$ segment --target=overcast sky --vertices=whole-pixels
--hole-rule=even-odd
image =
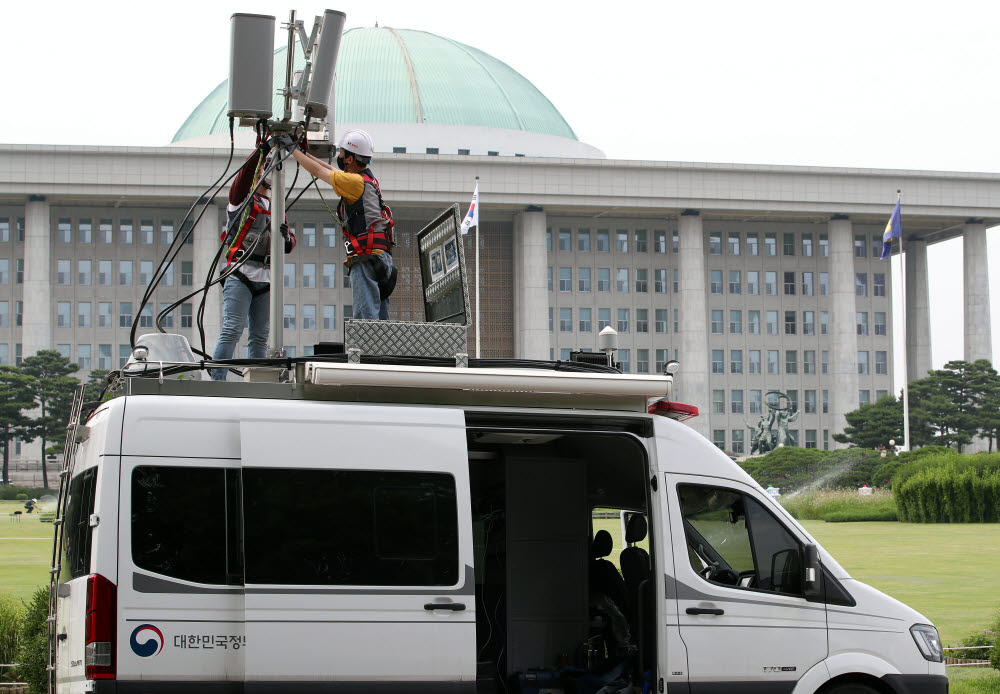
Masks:
[[[166,145],[195,106],[228,75],[229,17],[234,12],[267,13],[284,22],[293,7],[308,23],[326,7],[347,12],[347,27],[380,25],[429,31],[480,48],[518,70],[552,101],[580,138],[613,158],[1000,172],[1000,88],[1000,54],[995,44],[1000,2],[922,2],[690,2],[453,2],[375,1],[348,5],[237,0],[232,3],[180,0],[167,3],[117,2],[19,2],[0,7],[0,91],[5,97],[0,119],[0,141],[12,143]],[[934,366],[962,356],[961,240],[936,245],[930,253]],[[1000,287],[1000,230],[988,232],[993,288]],[[1000,341],[1000,291],[992,291],[994,351]],[[886,200],[887,219],[894,201]]]

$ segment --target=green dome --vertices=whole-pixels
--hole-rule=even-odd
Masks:
[[[475,48],[422,31],[377,27],[349,29],[344,34],[337,63],[336,118],[338,123],[377,123],[473,126],[514,130],[550,135],[577,140],[576,135],[552,104],[533,84],[503,62]],[[173,142],[206,135],[228,133],[227,103],[228,81],[222,81],[191,114],[174,136]],[[284,76],[286,47],[275,50],[274,63],[275,89]],[[273,112],[280,113],[283,108],[283,99],[275,95]],[[300,69],[305,63],[297,48],[296,69]]]

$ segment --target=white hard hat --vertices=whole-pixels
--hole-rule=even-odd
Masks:
[[[372,139],[368,133],[359,129],[352,129],[344,133],[340,140],[339,147],[357,155],[370,158],[372,157],[374,148]]]

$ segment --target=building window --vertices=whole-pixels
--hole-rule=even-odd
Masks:
[[[322,230],[323,240],[323,245],[328,248],[336,246],[337,230],[334,226],[323,226]]]
[[[610,308],[598,308],[598,320],[597,331],[599,332],[609,325],[610,325]]]
[[[746,234],[746,245],[747,255],[752,256],[759,256],[758,238],[758,234],[754,232]]]
[[[750,295],[759,295],[759,271],[747,271],[747,293]]]
[[[572,244],[571,229],[560,229],[558,232],[558,250],[567,252],[572,250]]]
[[[822,390],[822,414],[829,414],[829,390]]]
[[[292,304],[284,304],[283,309],[283,328],[286,329],[292,330],[296,328],[296,313],[297,315],[296,305]]]
[[[672,289],[675,294],[679,292],[679,269],[674,268],[672,272],[672,285],[673,285]]]
[[[634,235],[635,253],[644,253],[648,252],[647,230],[638,229],[634,231]]]
[[[637,349],[636,373],[649,373],[649,349]]]
[[[730,350],[730,373],[735,374],[743,374],[743,367],[742,350]]]
[[[617,331],[623,334],[629,332],[629,309],[625,308],[619,308],[617,312]]]
[[[761,354],[760,350],[749,350],[748,355],[748,374],[761,374]]]
[[[729,314],[730,324],[730,334],[742,334],[742,310],[730,310]]]
[[[765,314],[767,335],[778,335],[778,312],[769,310]]]
[[[141,309],[139,317],[139,328],[151,328],[153,324],[152,305],[147,303]]]
[[[747,333],[756,335],[760,333],[760,310],[749,310],[747,320]]]
[[[866,258],[866,239],[865,235],[856,235],[854,239],[854,256],[857,258]]]
[[[813,257],[813,239],[811,233],[802,234],[801,241],[802,256],[807,257]]]
[[[827,335],[829,332],[829,313],[826,311],[820,311],[820,335]]]
[[[776,374],[780,373],[779,362],[779,350],[767,350],[767,374]]]
[[[323,317],[323,330],[336,330],[336,305],[323,305],[322,309]]]
[[[867,284],[867,273],[856,273],[856,281],[855,285],[856,291],[856,296],[865,297],[868,295]]]
[[[72,227],[70,219],[63,218],[58,220],[56,239],[62,243],[71,243],[72,239]]]
[[[743,389],[731,389],[730,408],[731,413],[736,414],[741,414],[744,412]]]
[[[122,368],[126,365],[131,354],[131,349],[130,345],[126,344],[119,344],[119,368]]]
[[[815,311],[803,311],[803,322],[802,326],[803,328],[802,335],[815,335]]]
[[[886,277],[884,273],[873,273],[873,296],[878,297],[886,297]]]
[[[725,391],[720,389],[712,390],[712,410],[713,414],[725,414]]]
[[[547,289],[549,292],[553,291],[553,270],[550,265],[547,269]]]
[[[610,252],[610,234],[608,230],[604,229],[598,229],[596,233],[596,248],[597,252]]]
[[[165,286],[173,286],[174,282],[174,277],[173,264],[171,263],[164,268],[161,278],[162,284]]]
[[[119,316],[119,327],[126,328],[130,328],[133,321],[132,302],[120,302],[119,307],[120,307]]]
[[[591,248],[591,237],[589,229],[580,229],[577,233],[577,250],[580,252],[590,252]]]
[[[649,333],[648,318],[648,309],[643,308],[641,309],[636,309],[636,332],[641,333]]]
[[[15,261],[15,284],[24,284],[24,258],[17,258]],[[6,258],[4,260],[2,269],[3,275],[0,279],[0,284],[8,284],[7,273],[7,268],[9,268],[9,263]]]
[[[739,232],[729,232],[727,235],[727,251],[730,256],[740,256],[740,236]]]
[[[181,286],[193,286],[193,261],[181,261]]]
[[[725,430],[713,430],[713,444],[721,450],[725,450]]]
[[[654,230],[654,253],[665,254],[667,251],[666,230]]]
[[[668,326],[667,309],[655,309],[655,329],[656,333],[664,334],[668,332]]]
[[[765,271],[765,295],[777,295],[777,287],[776,272],[772,271]]]
[[[323,288],[336,288],[336,265],[332,263],[324,263],[322,266],[322,284]]]
[[[655,365],[656,373],[663,373],[665,365],[668,360],[668,349],[656,349],[655,353],[656,361]]]
[[[572,269],[568,267],[559,267],[559,291],[564,292],[568,292],[572,291]]]
[[[709,236],[709,253],[712,255],[722,255],[722,237],[721,232],[712,232]]]
[[[630,362],[630,349],[620,349],[619,352],[620,366],[623,373],[630,373],[631,369]]]
[[[181,317],[180,328],[191,328],[193,324],[192,315],[192,305],[189,303],[185,303],[181,305]]]
[[[553,250],[552,236],[552,232],[551,228],[546,228],[546,250],[550,252]]]
[[[591,332],[592,310],[591,308],[581,308],[578,310],[579,320],[579,331],[588,333]]]
[[[711,334],[723,334],[723,311],[720,309],[713,309],[711,312]]]
[[[635,271],[635,292],[640,293],[648,293],[648,269],[644,268],[637,268]]]
[[[619,293],[629,293],[629,272],[628,268],[617,268],[616,287],[616,291]]]
[[[827,234],[819,234],[819,257],[829,257],[829,243]]]
[[[816,354],[815,350],[803,350],[803,374],[816,374]]]
[[[817,410],[816,390],[804,390],[804,412],[807,414],[815,414]]]
[[[591,268],[587,268],[578,268],[578,290],[581,292],[591,292]]]
[[[77,327],[91,327],[91,321],[92,305],[90,301],[78,302],[78,306]],[[6,309],[6,301],[2,304],[5,311]],[[0,323],[1,325],[6,323]]]
[[[884,336],[887,334],[886,319],[886,312],[874,312],[874,334],[877,336]]]
[[[654,269],[654,293],[667,293],[667,273],[666,269]]]
[[[597,274],[598,278],[597,283],[597,292],[610,292],[610,268],[597,268]]]
[[[794,272],[784,272],[784,281],[783,286],[785,295],[795,295],[796,291],[795,274]]]
[[[679,333],[679,309],[674,308],[673,311],[673,333]]]
[[[867,336],[869,334],[868,313],[866,312],[856,312],[856,323],[857,335]]]
[[[554,324],[553,314],[554,310],[553,307],[548,307],[548,329],[549,333],[552,333]]]
[[[165,328],[174,328],[174,320],[173,313],[169,312],[164,315],[162,321],[162,326]],[[165,310],[170,307],[170,303],[163,303],[161,302],[159,306],[160,312],[161,313]]]
[[[295,263],[285,263],[283,269],[283,286],[286,288],[296,288],[296,267]]]
[[[724,350],[720,349],[712,349],[712,374],[725,374],[724,361]]]
[[[161,244],[166,245],[171,245],[174,240],[174,227],[172,221],[168,220],[162,220],[160,225],[161,235]]]
[[[140,244],[150,245],[153,244],[154,236],[153,224],[151,220],[141,220],[140,225]]]
[[[122,286],[130,286],[132,283],[132,261],[119,261],[119,284]]]
[[[722,294],[723,289],[722,282],[722,270],[710,270],[710,292],[713,294]]]
[[[78,353],[77,364],[81,370],[90,370],[92,362],[91,351],[91,344],[82,344],[77,347]]]
[[[312,224],[304,224],[302,230],[302,242],[304,247],[316,247],[316,227]]]
[[[98,351],[98,369],[107,370],[111,369],[111,344],[100,344]]]
[[[673,231],[671,235],[671,245],[673,253],[679,253],[679,231]]]
[[[829,274],[826,272],[819,272],[819,296],[827,296],[829,293]]]
[[[71,261],[67,259],[57,260],[57,285],[70,285],[71,265]]]
[[[795,256],[795,238],[793,233],[783,233],[783,256]]]
[[[870,404],[870,391],[867,389],[859,390],[859,406],[864,406]]]
[[[875,351],[875,373],[879,375],[887,375],[888,372],[887,367],[887,351]]]
[[[729,293],[737,295],[741,294],[741,271],[737,270],[729,270]]]
[[[828,374],[828,369],[829,353],[826,349],[821,352],[821,374]]]
[[[859,375],[865,375],[869,374],[869,351],[857,351],[857,371]]]
[[[302,326],[303,330],[316,330],[316,305],[310,304],[305,304],[303,307]]]
[[[764,256],[777,256],[776,234],[772,232],[766,232],[764,236]]]
[[[560,332],[573,332],[573,325],[572,308],[559,308],[559,326]]]
[[[140,286],[148,286],[151,280],[152,272],[152,261],[147,261],[143,260],[139,262],[139,282]]]
[[[802,272],[802,296],[813,296],[814,292],[813,277],[813,272]]]
[[[628,241],[629,239],[629,235],[627,230],[617,230],[616,235],[616,251],[619,253],[628,253],[629,247]]]
[[[798,358],[797,350],[786,350],[785,353],[786,368],[785,370],[786,374],[797,374]]]

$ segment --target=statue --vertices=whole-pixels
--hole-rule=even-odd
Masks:
[[[751,442],[750,455],[764,454],[778,447],[788,445],[789,440],[788,427],[789,423],[796,421],[801,412],[793,410],[790,398],[785,394],[779,391],[768,391],[766,399],[767,413],[762,414],[756,425],[751,426],[744,416],[744,421],[751,432]],[[771,429],[776,423],[777,431]]]

